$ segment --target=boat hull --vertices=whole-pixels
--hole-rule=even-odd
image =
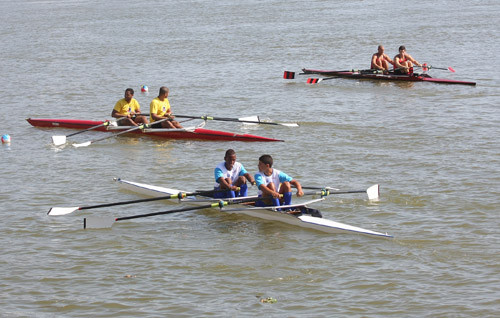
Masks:
[[[229,213],[240,214],[271,221],[276,221],[292,225],[328,233],[336,234],[345,233],[353,233],[379,237],[393,237],[385,233],[377,232],[314,216],[306,214],[298,216],[281,212],[268,208],[259,208],[251,206],[237,204],[230,207],[221,209],[222,212]],[[180,190],[144,184],[120,179],[116,179],[122,189],[147,196],[156,197],[177,194]],[[194,205],[207,204],[207,200],[201,200],[194,197],[188,197],[182,201]],[[186,190],[181,192],[189,193]],[[314,200],[310,202],[315,202],[318,200]]]
[[[408,75],[380,74],[361,73],[358,71],[343,71],[323,70],[307,69],[303,69],[301,74],[313,74],[332,77],[336,77],[356,79],[380,80],[391,81],[421,82],[429,82],[445,84],[471,85],[473,86],[477,84],[474,82],[445,79],[433,78],[426,74],[424,75],[421,74],[412,76]]]
[[[237,141],[260,142],[267,142],[284,141],[281,140],[248,134],[243,134],[199,128],[195,128],[194,130],[173,130],[169,131],[161,128],[159,132],[155,132],[153,128],[146,131],[140,129],[130,132],[131,135],[142,135],[153,136],[162,138],[175,139],[205,140],[210,141]],[[33,127],[54,128],[62,128],[83,130],[104,123],[104,121],[81,120],[69,119],[44,119],[28,118],[27,120]],[[117,129],[110,130],[105,126],[94,129],[95,131],[112,132],[119,132],[127,129],[131,127],[124,127],[123,130]]]

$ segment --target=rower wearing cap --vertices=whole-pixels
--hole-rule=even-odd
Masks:
[[[225,154],[224,161],[217,165],[214,171],[216,182],[214,188],[215,192],[213,197],[218,198],[223,198],[246,197],[248,188],[247,184],[247,180],[253,185],[255,185],[255,180],[247,171],[242,164],[236,161],[236,152],[232,149],[228,149]],[[219,191],[221,190],[228,190],[226,191]]]
[[[413,65],[422,66],[419,62],[415,60],[412,56],[407,53],[406,54],[406,50],[405,46],[400,46],[399,49],[399,54],[397,54],[394,58],[394,73],[397,74],[412,74],[413,72],[413,68],[412,70]]]
[[[301,185],[298,180],[294,179],[282,171],[272,168],[273,162],[273,158],[269,155],[262,155],[259,159],[258,167],[259,172],[255,174],[255,179],[259,192],[259,197],[273,197],[270,199],[260,200],[256,202],[256,206],[263,206],[270,205],[275,206],[286,205],[290,205],[292,200],[292,185],[297,188],[297,196],[304,196]],[[278,199],[282,196],[283,196],[282,200]]]

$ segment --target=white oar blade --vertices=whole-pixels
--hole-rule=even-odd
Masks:
[[[367,189],[367,193],[369,200],[378,201],[379,197],[379,185],[377,184],[372,186]]]
[[[54,145],[58,146],[62,145],[66,143],[66,136],[52,136],[52,140]]]
[[[91,141],[88,141],[83,143],[77,144],[73,144],[73,146],[77,148],[80,147],[86,147],[90,145],[91,143]]]
[[[88,218],[84,218],[84,224],[82,228],[87,229],[110,228],[114,223],[116,219],[112,217],[86,217]]]
[[[52,207],[48,212],[47,214],[51,216],[57,216],[69,214],[79,209],[79,207]]]
[[[250,117],[238,118],[239,121],[243,121],[243,124],[250,125],[264,124],[267,122],[265,121],[261,121],[259,117],[257,116],[248,116]],[[296,123],[281,123],[269,122],[270,124],[277,125],[285,126],[290,127],[298,127],[300,126]]]
[[[340,191],[340,189],[332,187],[326,187],[326,189],[333,191]]]
[[[290,127],[298,127],[300,126],[296,123],[277,123],[280,125]]]
[[[248,116],[250,117],[238,118],[239,121],[244,121],[243,124],[246,125],[255,125],[259,124],[259,117],[257,116]],[[254,123],[248,123],[250,122],[256,122]]]

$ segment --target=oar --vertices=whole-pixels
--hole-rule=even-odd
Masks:
[[[420,66],[423,70],[430,69],[448,70],[454,73],[455,72],[457,72],[451,67],[444,68],[442,67],[437,67],[429,65],[428,65],[424,63],[424,64],[421,65],[423,66]],[[418,66],[413,66],[416,67],[420,67]]]
[[[110,227],[117,221],[139,218],[161,215],[175,213],[180,212],[197,210],[209,208],[214,208],[218,207],[221,208],[224,206],[231,204],[237,204],[243,202],[248,202],[255,201],[258,199],[251,199],[247,200],[241,200],[237,202],[225,201],[222,200],[215,203],[194,207],[189,207],[158,212],[154,212],[145,214],[134,215],[125,217],[113,218],[115,217],[90,217],[84,218],[84,229],[89,228],[106,228]]]
[[[73,144],[74,147],[86,147],[96,142],[112,138],[127,133],[137,130],[142,129],[149,127],[153,124],[154,124],[168,120],[171,120],[168,118],[166,118],[155,122],[151,124],[142,124],[136,127],[131,128],[127,130],[105,137],[93,140],[78,144]]]
[[[110,125],[112,121],[107,120],[101,124],[73,133],[69,134],[65,136],[52,136],[52,140],[55,146],[56,145],[57,146],[65,144],[68,137],[72,136],[101,127]],[[127,117],[120,117],[114,122],[117,122]]]
[[[316,189],[327,190],[330,195],[340,194],[359,193],[367,193],[369,200],[375,200],[379,198],[379,185],[377,184],[372,186],[365,190],[341,190],[330,187],[310,187],[304,186],[301,188],[306,189]]]
[[[316,84],[321,82],[321,81],[334,79],[339,77],[328,77],[326,78],[308,78],[307,81],[308,84]]]
[[[115,206],[119,205],[123,205],[139,203],[152,201],[172,199],[178,199],[180,200],[189,196],[193,196],[198,195],[200,196],[214,194],[212,193],[217,192],[228,191],[225,189],[223,190],[213,190],[190,192],[192,193],[178,192],[180,193],[165,196],[150,198],[125,201],[95,205],[78,207],[54,207],[50,208],[47,214],[53,216],[65,215],[80,210],[92,209],[99,208]]]
[[[175,115],[175,117],[184,118],[202,119],[205,120],[226,121],[238,122],[249,123],[259,124],[278,125],[290,127],[296,127],[300,126],[296,123],[290,123],[270,122],[260,121],[259,117],[257,115],[255,120],[248,120],[248,118],[229,118],[223,117],[201,116],[197,116],[179,115]]]

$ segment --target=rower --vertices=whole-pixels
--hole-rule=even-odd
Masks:
[[[134,90],[131,88],[127,88],[124,94],[124,98],[120,99],[115,105],[112,111],[111,116],[115,118],[121,118],[125,117],[128,119],[124,119],[117,121],[117,124],[121,126],[138,126],[138,124],[148,124],[148,120],[145,116],[141,115],[140,106],[137,100],[133,98],[134,94]]]
[[[236,153],[233,149],[228,149],[225,154],[224,161],[217,165],[214,171],[216,183],[214,187],[214,198],[225,198],[246,197],[248,188],[247,184],[247,180],[253,185],[255,185],[255,180],[246,170],[242,164],[236,161]],[[222,190],[228,190],[226,191],[220,191]]]
[[[399,54],[397,54],[394,58],[394,74],[408,74],[413,75],[413,65],[422,66],[419,62],[415,60],[412,56],[407,53],[406,54],[406,50],[405,46],[400,46],[399,49]]]
[[[179,122],[175,121],[170,106],[168,98],[169,93],[169,89],[163,85],[159,90],[159,94],[156,98],[151,101],[150,106],[150,119],[153,124],[151,127],[156,128],[182,128]],[[163,120],[161,123],[155,123],[153,122]],[[168,120],[164,120],[165,119],[170,119]]]
[[[273,158],[269,155],[262,155],[259,159],[258,167],[259,171],[254,177],[259,191],[259,197],[273,197],[271,198],[257,201],[255,205],[258,206],[271,206],[290,205],[292,200],[292,186],[297,187],[297,196],[304,196],[301,185],[298,180],[294,179],[282,171],[272,168],[273,162]],[[283,196],[282,200],[279,199],[282,194]]]
[[[381,45],[378,46],[378,51],[372,55],[371,66],[370,68],[373,70],[380,70],[386,73],[387,72],[389,71],[389,63],[393,65],[394,65],[394,61],[386,54],[384,52],[385,48]]]

